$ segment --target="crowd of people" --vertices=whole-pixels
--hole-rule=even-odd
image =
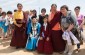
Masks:
[[[23,5],[20,3],[18,3],[17,6],[18,9],[14,10],[14,12],[10,11],[6,12],[2,11],[2,8],[0,8],[0,38],[4,39],[3,40],[7,39],[11,34],[12,38],[11,41],[10,46],[15,47],[17,48],[15,49],[24,48],[27,50],[32,51],[38,50],[36,51],[41,54],[43,53],[44,54],[49,54],[47,55],[54,53],[52,52],[57,52],[61,54],[63,54],[63,53],[68,55],[72,55],[74,50],[74,46],[77,45],[76,53],[78,53],[80,51],[80,47],[83,43],[83,41],[84,37],[82,33],[83,31],[84,19],[84,15],[82,14],[80,14],[80,8],[81,10],[80,6],[76,6],[73,13],[71,10],[70,11],[67,5],[64,5],[60,7],[60,11],[57,10],[57,6],[58,5],[54,4],[51,5],[50,14],[46,14],[46,9],[44,8],[41,9],[41,13],[38,17],[37,15],[37,11],[35,10],[25,11],[21,10],[23,9]]]

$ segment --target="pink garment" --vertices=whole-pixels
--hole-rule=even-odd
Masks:
[[[80,14],[77,16],[77,20],[79,24],[80,26],[83,21],[83,18],[84,16]]]

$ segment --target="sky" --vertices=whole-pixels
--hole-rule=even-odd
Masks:
[[[67,5],[68,6],[70,10],[74,11],[74,9],[76,6],[80,6],[81,8],[81,12],[84,16],[85,14],[85,0],[0,0],[0,7],[4,8],[3,9],[3,11],[8,11],[9,10],[14,11],[12,10],[17,9],[17,3],[22,3],[23,5],[23,10],[27,11],[26,10],[36,9],[38,14],[40,14],[40,10],[43,8],[46,8],[48,14],[50,12],[50,8],[51,4],[55,3],[56,5],[57,3],[57,9],[60,10],[60,7],[63,5]]]

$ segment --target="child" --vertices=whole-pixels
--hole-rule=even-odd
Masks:
[[[52,46],[50,40],[49,31],[49,27],[47,19],[49,17],[46,15],[43,20],[44,23],[43,24],[41,27],[40,36],[38,43],[38,47],[37,50],[39,53],[52,54],[53,52]]]
[[[27,28],[28,40],[27,39],[26,49],[29,50],[36,50],[36,47],[38,46],[36,46],[38,38],[40,31],[40,24],[38,23],[36,18],[34,17],[32,17],[32,22],[30,23],[29,24]]]
[[[4,25],[6,24],[6,12],[2,12],[2,16],[0,18],[0,26],[2,29],[2,34],[3,38],[2,36],[3,40],[5,38],[7,38],[7,36],[8,26]]]
[[[7,12],[7,16],[6,19],[7,17],[6,21],[6,25],[9,26],[8,31],[9,36],[11,33],[12,35],[13,27],[13,21],[12,17],[13,19],[12,12],[10,11]]]

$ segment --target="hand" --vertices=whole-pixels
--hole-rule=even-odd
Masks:
[[[40,37],[40,40],[43,40],[43,37]]]
[[[63,27],[62,30],[64,33]]]
[[[46,41],[49,41],[49,37],[47,37]]]
[[[17,24],[18,27],[21,27],[23,25],[21,24]]]
[[[81,29],[83,26],[84,25],[80,25],[79,28]]]
[[[72,24],[70,24],[67,30],[68,31],[73,30],[71,29],[75,26]]]

